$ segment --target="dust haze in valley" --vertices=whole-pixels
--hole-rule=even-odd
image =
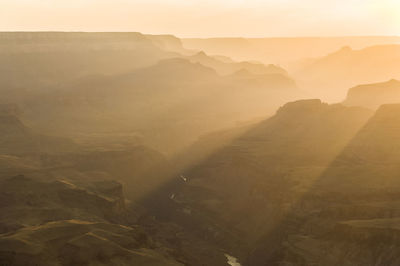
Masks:
[[[281,265],[399,265],[400,189],[400,37],[384,33],[367,36],[350,36],[344,30],[343,37],[302,37],[230,38],[226,37],[204,38],[201,33],[209,22],[194,28],[192,36],[199,34],[199,38],[181,38],[171,34],[111,31],[107,32],[59,31],[0,31],[0,265],[155,265],[232,265],[236,266]],[[206,7],[232,11],[246,4],[239,1],[229,4],[220,2],[218,8],[209,2]],[[282,23],[282,30],[298,37],[309,22],[298,17],[300,33]],[[192,8],[194,4],[176,1],[167,7]],[[356,17],[356,1],[350,1],[347,14]],[[247,8],[259,7],[261,12],[265,6],[254,0]],[[93,4],[84,2],[78,7],[81,13]],[[45,6],[31,3],[36,12]],[[389,0],[383,2],[393,8],[398,6]],[[309,0],[308,4],[317,8],[321,5]],[[150,27],[164,28],[155,21]],[[318,15],[321,25],[330,26]],[[310,11],[298,10],[299,17]],[[216,33],[223,24],[209,31]],[[271,2],[268,6],[283,11]],[[93,17],[93,25],[102,23]],[[173,15],[177,10],[164,12]],[[188,27],[194,20],[187,19]]]

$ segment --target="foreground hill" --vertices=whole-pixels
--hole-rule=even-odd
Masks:
[[[2,215],[0,217],[0,263],[4,265],[81,265],[85,264],[106,265],[131,265],[135,263],[142,265],[182,265],[156,249],[154,244],[142,228],[119,225],[128,223],[132,219],[126,209],[121,185],[113,181],[91,180],[85,185],[62,179],[41,181],[40,179],[21,176],[16,176],[1,181],[0,195],[1,201],[0,207]]]
[[[78,146],[73,152],[46,153],[41,149],[18,155],[0,154],[0,263],[6,265],[79,265],[91,263],[97,265],[203,265],[225,265],[226,258],[218,246],[210,245],[189,232],[185,232],[179,225],[160,223],[153,218],[143,206],[139,205],[140,199],[144,197],[166,182],[171,168],[161,154],[145,147],[125,147],[125,150],[107,150],[100,145],[96,150]]]
[[[25,228],[18,231],[14,234],[0,238],[0,262],[5,265],[115,265],[146,265],[150,266],[163,265],[183,265],[151,249],[150,245],[146,239],[144,234],[137,229],[119,225],[104,223],[97,223],[74,220],[51,222],[38,226]]]
[[[400,81],[394,80],[389,80],[391,81],[381,83],[369,84],[357,86],[349,89],[347,96],[343,104],[350,106],[362,106],[374,109],[377,109],[380,105],[384,104],[393,103],[400,103]]]

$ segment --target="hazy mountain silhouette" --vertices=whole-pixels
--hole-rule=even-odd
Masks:
[[[396,78],[400,78],[398,70],[400,66],[400,45],[383,45],[365,48],[361,50],[354,50],[349,47],[345,47],[336,52],[331,54],[316,61],[299,72],[295,76],[302,86],[311,90],[325,99],[329,99],[340,100],[345,94],[344,90],[351,87],[361,84],[376,83]]]
[[[176,53],[165,49],[179,50],[179,41],[167,36],[147,36],[140,33],[69,33],[47,32],[32,33],[28,32],[8,33],[4,32],[0,34],[0,58],[2,65],[0,88],[13,87],[38,88],[55,84],[91,74],[114,74],[126,72],[136,68],[152,65],[161,59],[176,56]]]
[[[230,126],[238,121],[272,113],[279,105],[302,95],[291,78],[287,76],[286,71],[276,66],[249,62],[235,62],[225,57],[210,57],[201,53],[194,56],[188,56],[191,52],[184,49],[179,39],[168,35],[146,35],[138,33],[64,33],[50,32],[36,33],[23,32],[19,33],[0,33],[0,45],[4,48],[0,54],[0,60],[4,62],[0,88],[5,96],[3,102],[18,105],[22,110],[22,118],[36,129],[66,136],[88,134],[101,132],[120,131],[136,134],[138,141],[168,152],[175,151],[179,144],[182,148],[204,133]],[[253,74],[245,76],[234,75],[222,77],[214,72],[233,74],[244,69]],[[160,119],[160,114],[170,114],[164,119]],[[189,64],[190,60],[196,64]],[[175,136],[179,136],[175,142]],[[161,130],[163,135],[159,136]]]
[[[182,54],[188,54],[192,51],[189,51],[183,47],[182,41],[178,38],[172,35],[150,35],[146,34],[145,36],[146,38],[151,40],[153,44],[154,44],[163,50],[166,51],[176,52]]]
[[[393,103],[400,103],[400,81],[394,80],[394,79],[389,81],[381,83],[369,84],[357,86],[349,89],[347,97],[343,103],[350,106],[362,106],[370,108],[377,109],[380,105],[384,104]]]
[[[172,147],[183,147],[207,131],[219,129],[230,126],[239,121],[271,113],[279,105],[302,94],[296,87],[295,82],[284,74],[257,74],[221,76],[217,74],[215,70],[182,58],[173,58],[160,61],[155,65],[120,75],[104,76],[93,76],[73,81],[33,95],[23,101],[23,105],[28,106],[30,111],[24,115],[38,128],[60,134],[83,132],[129,131],[138,132],[145,142],[161,150],[170,151]],[[159,135],[160,129],[164,134]]]
[[[270,74],[278,74],[287,75],[287,72],[282,68],[274,65],[268,64],[270,65],[264,65],[260,63],[245,62],[224,62],[218,59],[218,57],[211,57],[207,55],[207,54],[203,52],[198,53],[187,58],[192,62],[200,63],[205,66],[210,67],[216,70],[219,74],[224,75],[232,74],[243,69],[249,71],[250,73],[263,75]]]
[[[209,54],[219,54],[228,56],[236,60],[247,61],[257,60],[267,64],[273,63],[283,65],[288,67],[292,70],[296,69],[298,64],[296,62],[309,58],[323,57],[327,54],[339,49],[344,46],[349,46],[355,49],[362,49],[369,46],[391,44],[395,44],[400,42],[400,38],[395,36],[386,36],[376,37],[373,36],[369,37],[313,37],[283,38],[214,38],[204,39],[196,38],[182,39],[184,47],[189,49],[202,50]]]

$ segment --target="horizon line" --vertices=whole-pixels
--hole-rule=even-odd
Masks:
[[[306,35],[284,36],[215,36],[203,37],[205,36],[197,37],[192,36],[188,37],[180,37],[179,35],[170,33],[145,33],[138,31],[95,31],[73,30],[0,30],[0,33],[137,33],[145,35],[173,36],[182,39],[279,39],[302,38],[368,38],[375,37],[396,38],[400,38],[400,35],[392,34],[394,35],[373,35],[369,34],[351,35]]]

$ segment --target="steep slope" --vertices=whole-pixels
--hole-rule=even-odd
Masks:
[[[268,247],[268,253],[263,249],[263,259],[280,248],[279,241],[272,234],[281,231],[276,228],[318,178],[364,124],[372,113],[366,109],[358,108],[348,108],[341,105],[327,105],[318,100],[306,100],[287,104],[279,110],[275,116],[253,127],[200,162],[186,170],[172,182],[159,191],[159,194],[149,196],[150,206],[157,218],[184,225],[189,231],[194,231],[212,243],[216,243],[244,261],[250,251],[260,245]],[[260,254],[254,253],[254,259],[261,258]],[[271,245],[264,243],[264,239],[271,241]],[[164,200],[174,194],[170,201]],[[160,201],[154,201],[154,197],[159,197]]]
[[[380,105],[384,104],[395,103],[400,103],[400,81],[394,80],[389,80],[391,81],[381,83],[369,84],[357,86],[349,89],[347,96],[343,104],[350,106],[363,106],[368,108],[377,109]]]
[[[156,194],[150,196],[148,203],[157,219],[178,224],[213,244],[221,247],[238,258],[245,265],[398,265],[397,248],[400,211],[398,197],[400,183],[398,179],[400,142],[399,122],[400,104],[384,105],[373,114],[367,109],[323,104],[318,99],[290,103],[281,108],[275,116],[250,129],[209,156],[200,163],[196,163],[177,176],[176,180],[165,186]]]
[[[397,265],[398,261],[396,248],[400,211],[398,207],[398,195],[400,188],[398,177],[399,154],[399,104],[382,106],[376,112],[343,149],[308,189],[298,202],[293,206],[275,231],[286,232],[278,238],[282,244],[280,249],[266,256],[262,254],[271,247],[272,242],[266,238],[260,248],[251,255],[249,261],[255,265],[263,265],[267,262],[274,266],[284,262],[290,265],[308,265],[312,264],[325,265]],[[256,259],[257,255],[264,259]]]
[[[397,174],[400,142],[399,133],[400,129],[399,125],[400,119],[400,104],[389,104],[380,107],[375,114],[352,140],[338,157],[327,171],[321,182],[333,181],[330,178],[345,180],[347,182],[339,182],[342,186],[351,189],[357,189],[361,193],[364,188],[366,192],[375,190],[380,191],[391,188],[394,191],[398,190]],[[339,189],[339,185],[332,188]],[[335,170],[341,171],[337,174]],[[353,171],[356,171],[356,175]]]

